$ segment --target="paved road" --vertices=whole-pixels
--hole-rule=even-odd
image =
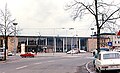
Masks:
[[[37,57],[33,58],[20,58],[14,61],[2,62],[0,64],[0,73],[85,73],[88,71],[85,68],[85,64],[91,60],[91,55],[93,54],[89,53],[84,53],[75,55],[71,56],[73,55],[59,54],[53,54],[55,55],[48,53],[50,54],[39,54]]]

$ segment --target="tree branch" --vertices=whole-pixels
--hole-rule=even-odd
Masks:
[[[91,14],[95,16],[95,12],[89,7],[91,6],[87,6],[81,2],[80,4],[82,4]]]
[[[104,21],[100,27],[101,28],[105,23],[106,22],[111,18],[109,17],[111,17],[117,12],[120,10],[120,8],[119,8],[116,10],[108,16],[108,18]]]

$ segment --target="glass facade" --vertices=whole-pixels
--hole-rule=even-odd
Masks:
[[[23,42],[26,46],[24,47],[26,48],[25,51],[28,52],[34,51],[35,52],[65,52],[70,50],[76,48],[87,50],[86,39],[79,40],[81,39],[77,37],[66,37],[68,38],[64,37],[52,37],[44,36],[46,37],[42,36],[37,36],[39,37],[34,36],[30,37],[31,36],[27,36],[25,37],[18,37],[18,50],[19,48],[18,52],[20,52],[21,45]],[[83,43],[80,43],[81,42]]]

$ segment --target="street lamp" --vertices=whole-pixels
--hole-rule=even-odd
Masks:
[[[92,40],[93,38],[93,32],[94,28],[91,28],[92,32]]]
[[[14,27],[14,55],[16,55],[16,49],[17,51],[16,44],[16,25],[19,23],[13,23]]]
[[[66,52],[68,50],[67,47],[67,28],[61,28],[66,30]],[[68,28],[68,30],[73,30],[75,28]],[[63,51],[64,53],[64,50]]]
[[[94,28],[91,28],[92,32],[92,42],[93,40],[93,32]],[[93,42],[92,45],[92,51],[94,48],[94,46],[93,48],[94,44]]]

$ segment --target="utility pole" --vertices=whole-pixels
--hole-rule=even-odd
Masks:
[[[91,28],[92,32],[92,42],[94,42],[93,39],[93,32],[94,28]],[[92,51],[94,48],[94,43],[92,43]]]
[[[16,55],[16,49],[17,51],[16,44],[16,25],[19,23],[13,23],[14,27],[14,55]]]

